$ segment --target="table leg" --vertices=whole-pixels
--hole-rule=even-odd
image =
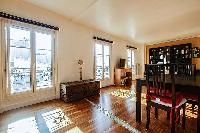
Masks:
[[[136,82],[136,122],[141,122],[141,96],[142,82],[140,79],[137,79]]]
[[[197,123],[197,133],[200,133],[200,96],[198,96],[198,110]]]

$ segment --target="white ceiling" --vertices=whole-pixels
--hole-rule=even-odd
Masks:
[[[72,21],[80,23],[85,25],[111,34],[119,37],[139,43],[149,43],[184,37],[194,35],[200,35],[200,0],[23,0],[33,4],[47,9],[57,13],[66,17]]]

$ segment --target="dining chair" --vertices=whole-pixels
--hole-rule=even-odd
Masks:
[[[187,104],[188,103],[192,104],[192,111],[194,111],[195,104],[196,106],[198,104],[197,100],[198,102],[198,96],[196,95],[185,93],[184,92],[184,96],[187,100]],[[189,73],[189,76],[195,76],[200,75],[200,74],[199,70],[196,70],[196,64],[190,64],[188,68],[190,69],[188,69]],[[185,67],[186,66],[187,66],[189,65],[180,64]]]
[[[195,105],[198,105],[198,96],[186,93],[184,93],[184,97],[186,98],[187,102],[187,103],[192,104],[192,111],[194,112]]]
[[[150,121],[150,111],[151,107],[155,107],[155,118],[158,118],[158,109],[161,109],[165,111],[170,112],[170,116],[171,132],[175,133],[175,130],[176,120],[179,122],[181,117],[176,117],[176,115],[180,115],[180,111],[182,107],[183,111],[182,126],[183,130],[185,127],[185,118],[186,120],[185,113],[185,108],[187,100],[184,97],[181,92],[177,92],[175,88],[175,76],[174,72],[175,66],[171,64],[162,65],[152,64],[147,65],[146,63],[145,68],[146,72],[147,88],[147,93],[146,98],[147,103],[146,110],[147,113],[146,129],[149,129]],[[177,119],[175,118],[179,118],[180,119]]]

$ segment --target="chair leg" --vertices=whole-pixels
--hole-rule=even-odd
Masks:
[[[183,109],[183,113],[182,124],[182,128],[185,129],[185,123],[186,119],[185,112],[186,104],[184,104]]]
[[[170,111],[167,111],[167,120],[170,120]]]
[[[147,118],[146,125],[146,129],[148,130],[149,129],[150,119],[150,108],[147,104],[146,111]]]
[[[177,123],[180,124],[180,110],[177,111],[177,116],[175,116],[179,118],[178,119]]]
[[[158,119],[158,110],[155,106],[155,118]]]
[[[172,123],[171,128],[171,133],[175,133],[175,129],[176,119],[175,109],[172,109],[171,114],[172,112],[172,116],[171,125]]]

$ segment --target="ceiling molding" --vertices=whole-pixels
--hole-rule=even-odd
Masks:
[[[21,0],[23,1],[36,6],[49,10],[53,12],[61,15],[69,19],[71,22],[79,24],[89,28],[95,29],[118,37],[119,38],[140,44],[154,43],[159,43],[174,40],[174,39],[164,40],[170,38],[175,38],[179,35],[185,34],[191,36],[192,34],[196,34],[200,33],[200,29],[199,25],[200,21],[200,16],[198,15],[200,12],[200,1],[198,0],[183,1],[179,0],[175,1],[164,0],[160,1],[155,0],[147,1],[138,1],[128,0],[125,3],[124,0],[75,0],[57,0],[56,2],[53,0]]]
[[[145,43],[145,45],[154,45],[164,43],[172,42],[184,40],[195,38],[196,38],[200,37],[200,34],[195,34],[197,35],[190,35],[183,37],[181,37],[173,39],[166,40],[160,41],[149,43]]]

